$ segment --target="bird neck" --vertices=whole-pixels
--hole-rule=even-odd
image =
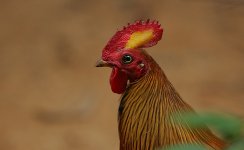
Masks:
[[[221,143],[208,129],[204,130],[193,130],[189,128],[184,127],[180,125],[177,126],[174,121],[174,118],[170,117],[174,113],[185,111],[193,111],[191,107],[183,101],[179,95],[168,80],[164,73],[156,62],[151,58],[150,69],[147,74],[137,81],[129,85],[125,93],[122,95],[119,108],[119,113],[118,120],[119,124],[120,146],[120,150],[148,149],[149,150],[154,149],[158,147],[163,147],[169,145],[183,143],[195,143],[197,144],[206,143],[203,137],[207,137],[207,139],[212,141],[212,143],[208,145],[217,149]]]

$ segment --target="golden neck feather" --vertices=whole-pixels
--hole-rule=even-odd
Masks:
[[[151,150],[160,147],[164,147],[170,145],[182,143],[189,143],[204,144],[208,147],[212,147],[214,149],[221,149],[224,144],[221,140],[216,137],[207,129],[200,129],[196,130],[179,124],[175,124],[173,117],[170,117],[171,114],[179,112],[188,111],[193,111],[191,107],[183,101],[179,95],[168,80],[163,72],[156,62],[148,55],[147,57],[150,61],[150,69],[146,75],[134,83],[131,83],[128,87],[125,93],[122,95],[119,108],[119,118],[118,120],[119,124],[120,146],[120,150],[143,150],[141,149]]]

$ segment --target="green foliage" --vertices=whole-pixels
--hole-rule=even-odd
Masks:
[[[244,139],[242,138],[241,140],[241,138],[237,140],[230,145],[227,149],[228,150],[244,150]]]
[[[232,116],[223,115],[211,113],[206,113],[198,115],[191,113],[186,113],[184,114],[183,115],[183,119],[190,127],[194,128],[205,127],[205,125],[207,125],[219,132],[222,137],[228,140],[234,140],[234,139],[239,137],[241,134],[242,123],[241,123],[240,119],[237,118]]]
[[[229,147],[225,149],[228,150],[244,150],[244,145],[243,124],[240,119],[237,118],[232,116],[223,115],[212,113],[197,114],[193,113],[179,113],[180,116],[176,115],[173,116],[177,122],[182,124],[186,124],[192,128],[203,128],[207,125],[215,130],[226,140],[230,143]],[[206,150],[206,148],[200,145],[187,144],[183,144],[181,145],[177,145],[171,146],[165,150]]]
[[[206,150],[205,147],[204,147],[200,145],[189,144],[185,144],[183,145],[178,145],[170,146],[169,148],[163,149],[166,150]]]

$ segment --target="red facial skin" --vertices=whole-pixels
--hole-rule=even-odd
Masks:
[[[127,85],[127,81],[132,82],[136,81],[142,77],[144,75],[145,75],[148,70],[149,67],[145,57],[142,54],[142,50],[138,49],[135,49],[131,50],[123,50],[116,52],[110,54],[105,61],[106,61],[111,65],[113,70],[112,71],[110,78],[110,83],[112,91],[115,93],[121,94],[125,92]],[[122,60],[125,55],[129,55],[132,57],[132,61],[129,63],[123,63],[123,60]]]
[[[102,55],[102,59],[108,63],[109,63],[109,66],[112,66],[112,72],[110,78],[110,83],[112,91],[116,93],[120,94],[124,93],[127,87],[127,81],[132,82],[136,81],[146,74],[149,68],[148,62],[143,54],[142,48],[152,47],[152,46],[156,45],[158,41],[162,38],[163,30],[160,25],[157,21],[150,21],[149,19],[146,21],[137,21],[133,24],[129,24],[121,30],[117,31],[113,37],[109,41],[103,50]],[[148,30],[152,31],[153,37],[152,35],[151,39],[145,42],[142,41],[137,43],[139,45],[135,45],[130,49],[126,49],[126,46],[132,35],[137,32],[150,31]],[[125,54],[132,56],[133,61],[130,63],[123,63],[122,59]]]

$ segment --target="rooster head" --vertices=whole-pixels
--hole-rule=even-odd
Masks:
[[[96,67],[102,67],[106,66],[112,68],[112,72],[110,78],[110,83],[112,91],[119,94],[124,93],[126,89],[128,81],[133,82],[139,79],[144,75],[145,75],[149,68],[149,65],[147,59],[144,54],[142,49],[156,45],[159,40],[160,40],[162,36],[163,30],[157,22],[148,20],[146,21],[137,21],[133,24],[129,24],[121,30],[116,32],[116,33],[110,40],[103,50],[102,53],[102,59],[97,62]]]

